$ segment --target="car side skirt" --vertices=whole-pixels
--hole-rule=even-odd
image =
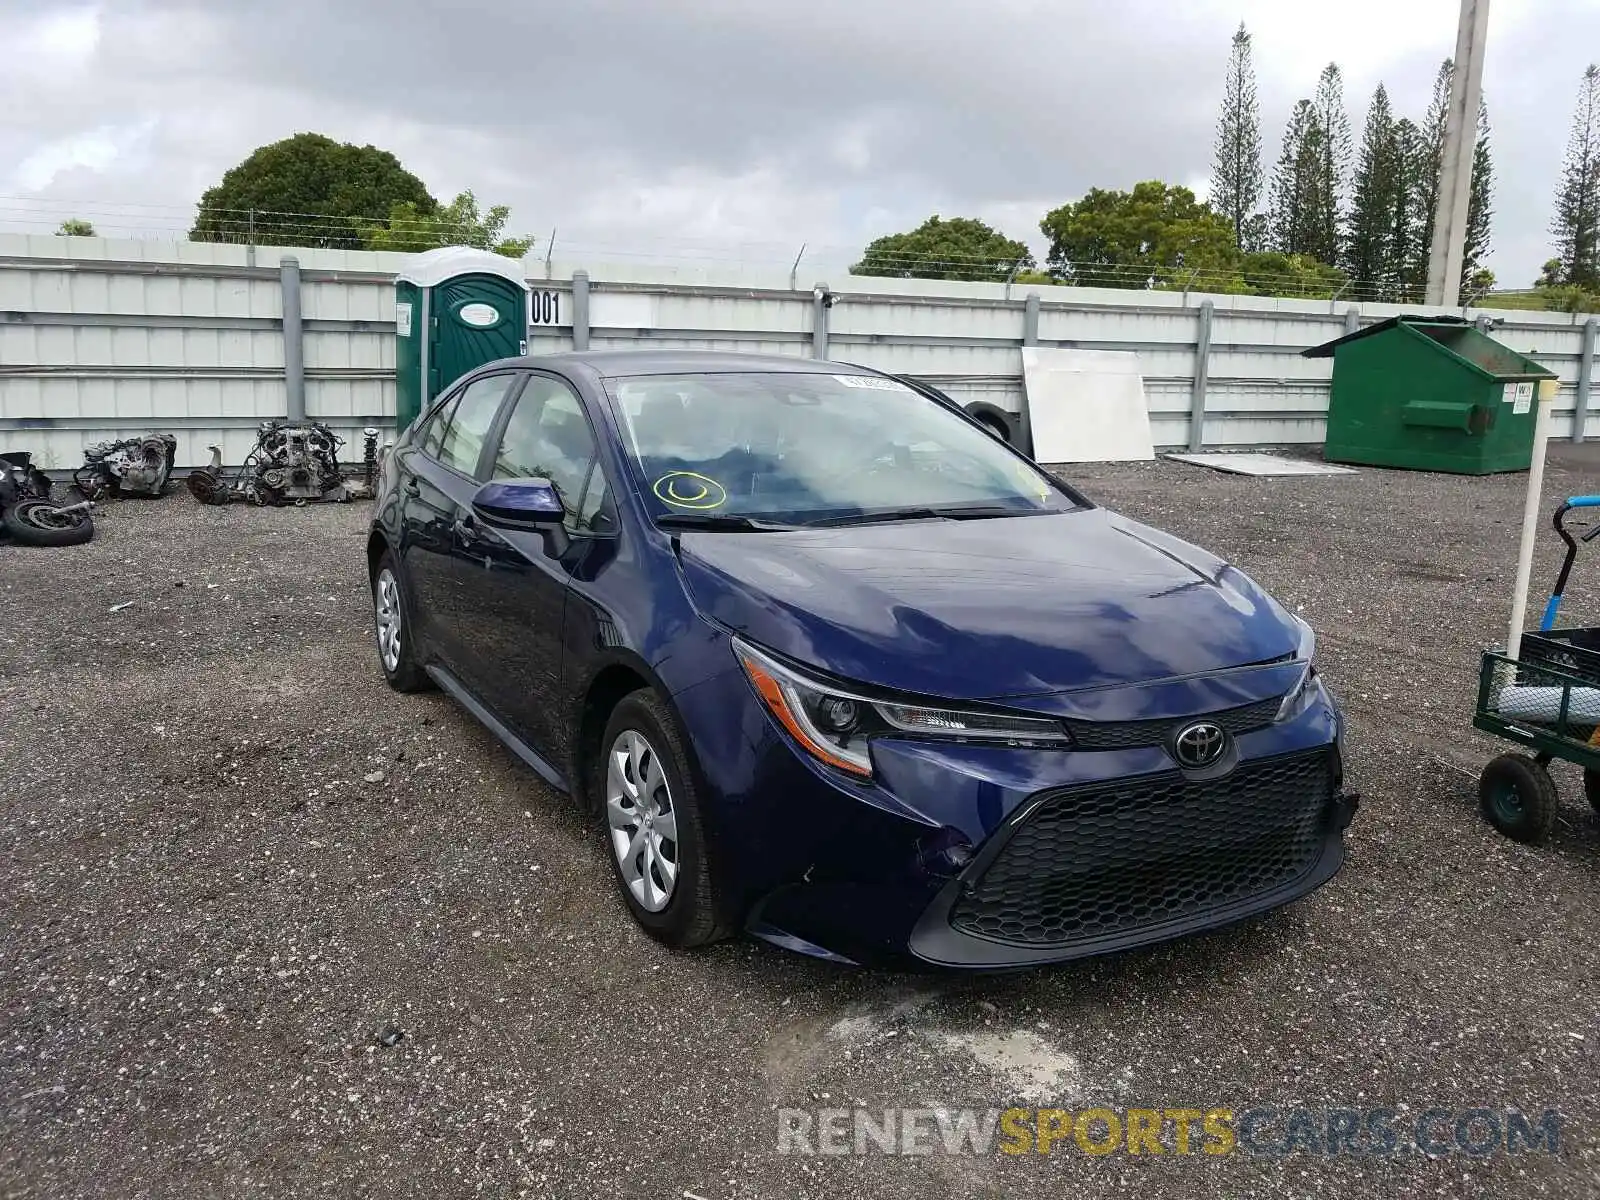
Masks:
[[[463,684],[445,668],[435,665],[429,665],[424,668],[427,675],[444,691],[459,703],[545,781],[563,794],[570,794],[569,786],[564,775],[502,722],[469,692]]]

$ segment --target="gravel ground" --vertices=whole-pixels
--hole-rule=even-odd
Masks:
[[[1254,480],[1163,462],[1070,471],[1096,499],[1231,556],[1316,626],[1323,669],[1349,713],[1352,784],[1364,794],[1345,870],[1315,895],[1247,925],[1155,949],[1026,975],[972,979],[843,970],[743,940],[679,957],[637,934],[613,894],[598,836],[445,697],[398,697],[383,685],[371,646],[362,554],[366,505],[277,510],[201,508],[184,493],[104,507],[91,545],[47,552],[0,545],[0,787],[0,1192],[9,1197],[246,1195],[754,1197],[1595,1195],[1600,1186],[1599,826],[1572,771],[1559,769],[1563,817],[1550,843],[1533,849],[1501,839],[1475,815],[1475,773],[1501,746],[1469,729],[1478,650],[1503,636],[1524,476],[1484,479],[1374,471],[1346,477]],[[1519,1109],[1562,1113],[1560,1153],[1423,1156],[1083,1155],[1068,1138],[1051,1155],[801,1156],[777,1154],[780,1108],[1006,1104],[1068,1107]],[[1568,452],[1551,462],[1548,496],[1600,490],[1600,468]],[[1600,571],[1579,569],[1567,611],[1600,615]],[[1534,590],[1554,576],[1554,542],[1543,540]]]

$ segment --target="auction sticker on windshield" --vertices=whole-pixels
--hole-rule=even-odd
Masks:
[[[913,389],[891,379],[869,376],[839,375],[833,375],[835,380],[847,387],[889,391],[913,392]]]

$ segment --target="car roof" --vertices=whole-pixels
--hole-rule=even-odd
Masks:
[[[756,372],[775,372],[817,374],[870,374],[869,369],[850,364],[792,356],[749,354],[725,351],[644,348],[588,351],[568,351],[528,356],[503,362],[532,368],[582,366],[605,378],[666,374]]]

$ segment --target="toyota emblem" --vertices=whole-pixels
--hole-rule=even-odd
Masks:
[[[1174,741],[1174,755],[1183,767],[1200,768],[1212,765],[1220,759],[1225,749],[1226,737],[1224,730],[1215,723],[1204,721],[1190,724],[1179,731]]]

